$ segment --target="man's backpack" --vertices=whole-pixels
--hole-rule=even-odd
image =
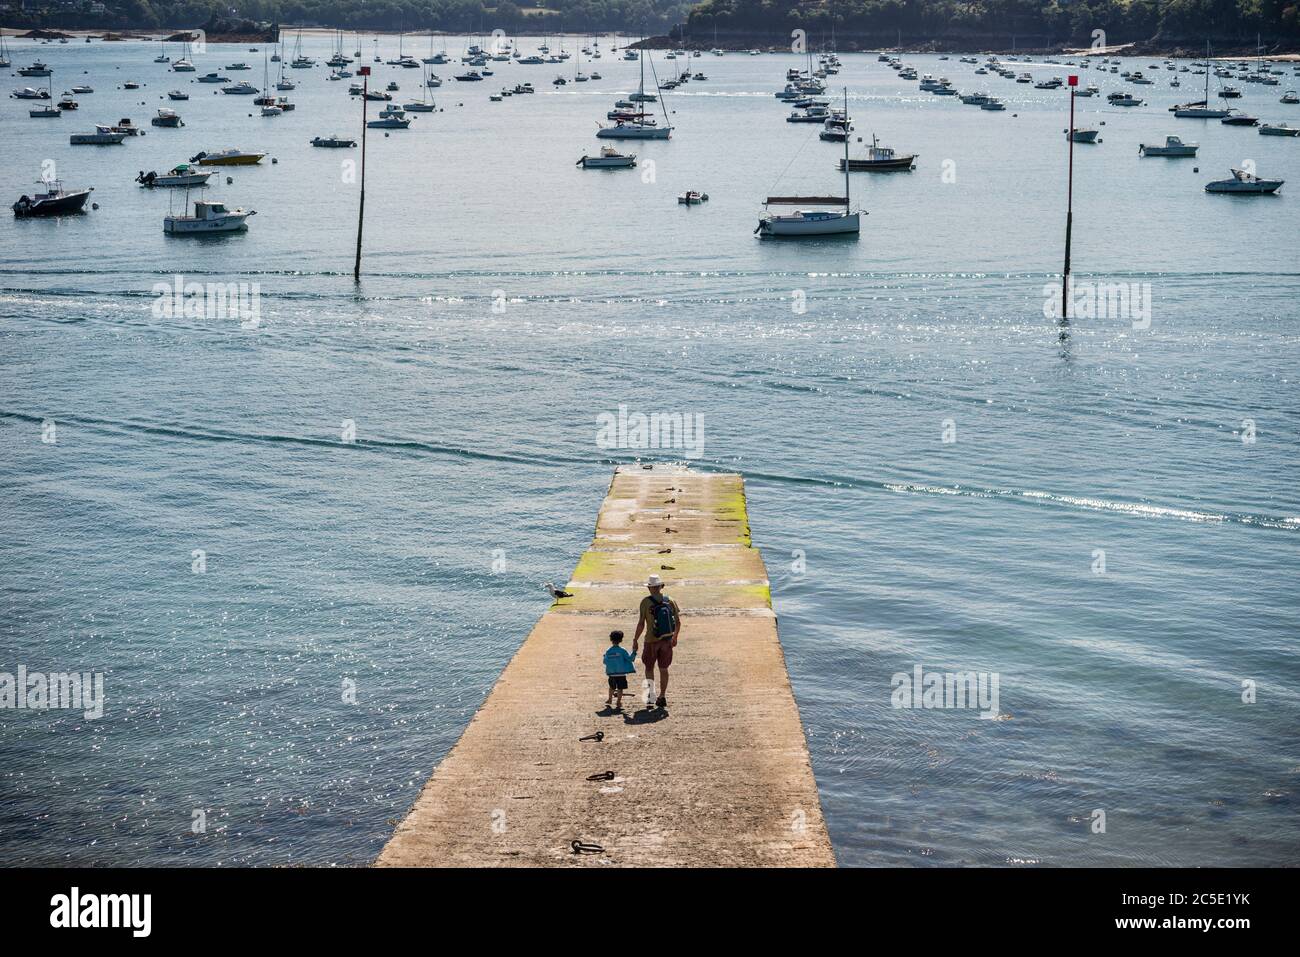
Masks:
[[[651,596],[651,601],[655,640],[670,637],[677,629],[676,619],[671,602],[667,598]]]

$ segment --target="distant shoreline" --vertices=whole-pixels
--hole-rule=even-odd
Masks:
[[[851,36],[841,39],[836,52],[909,55],[930,54],[946,55],[1061,56],[1083,57],[1100,56],[1204,58],[1204,51],[1182,42],[1138,41],[1101,48],[1076,48],[1060,46],[1002,48],[978,45],[966,46],[944,40],[932,40],[919,43],[864,45]],[[586,32],[559,32],[541,34],[506,34],[509,39],[581,38],[618,39],[628,47],[654,50],[671,49],[712,50],[712,43],[701,41],[699,45],[667,36],[651,37],[633,41],[636,34],[618,31]],[[79,39],[88,37],[106,42],[158,42],[180,33],[200,27],[121,32],[91,29],[42,30],[47,34]],[[1253,43],[1219,44],[1213,50],[1211,60],[1300,62],[1300,50],[1259,55]],[[401,31],[344,29],[344,36],[383,37],[405,36],[417,40],[422,37],[470,37],[479,35],[458,31]],[[788,52],[788,44],[755,43],[759,38],[753,37],[747,45],[719,39],[717,47],[729,53],[746,53],[756,48],[764,53]],[[262,44],[274,42],[252,34],[210,35],[206,37],[208,43],[241,43]],[[311,36],[331,36],[338,32],[335,28],[282,26],[280,43],[284,43],[287,34]],[[0,35],[21,38],[33,28],[0,27]]]

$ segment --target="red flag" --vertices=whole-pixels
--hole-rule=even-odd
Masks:
[[[1078,85],[1078,75],[1070,75],[1068,78],[1068,85],[1073,87]]]
[[[369,76],[371,73],[371,68],[368,66],[362,66],[358,68],[358,75],[363,76]],[[1072,83],[1076,78],[1071,77]]]

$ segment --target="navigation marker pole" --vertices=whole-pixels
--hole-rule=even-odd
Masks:
[[[354,282],[359,284],[362,246],[362,238],[364,215],[365,189],[365,171],[368,87],[368,78],[372,69],[368,66],[360,66],[357,73],[363,77],[363,119],[361,145],[360,196],[356,250],[354,268]]]
[[[1070,120],[1067,134],[1068,152],[1067,218],[1066,225],[1064,263],[1062,282],[1062,324],[1068,325],[1069,317],[1068,308],[1072,220],[1073,149],[1075,125],[1075,93],[1078,82],[1078,75],[1070,75],[1067,80],[1070,91]]]

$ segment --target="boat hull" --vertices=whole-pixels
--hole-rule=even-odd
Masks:
[[[206,156],[190,161],[210,166],[232,166],[255,165],[261,161],[265,154],[255,154],[242,154],[234,156]]]
[[[760,236],[766,238],[802,238],[837,235],[858,235],[860,231],[860,214],[853,213],[825,219],[802,219],[794,217],[773,217],[762,220],[758,231]]]
[[[47,217],[82,213],[90,194],[89,189],[64,195],[56,199],[45,199],[36,201],[25,206],[20,202],[13,205],[15,217],[22,218]]]
[[[865,171],[872,172],[888,172],[909,171],[914,168],[915,155],[908,155],[885,160],[849,159],[849,172],[856,172]],[[844,161],[841,157],[838,163],[838,170],[844,172]]]
[[[176,235],[190,235],[239,232],[247,230],[247,214],[223,217],[219,219],[201,220],[190,217],[175,217],[169,216],[164,218],[164,233]]]
[[[613,127],[603,127],[597,131],[596,137],[606,139],[662,139],[666,140],[670,138],[671,128],[615,126]]]

